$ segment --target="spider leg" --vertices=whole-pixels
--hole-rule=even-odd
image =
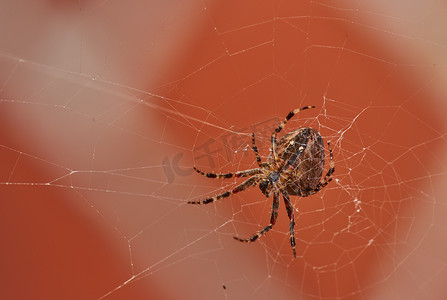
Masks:
[[[273,197],[273,201],[271,215],[270,224],[269,224],[260,231],[255,234],[251,237],[247,239],[244,239],[234,236],[234,239],[238,240],[238,241],[250,243],[255,241],[270,230],[276,222],[278,214],[279,202],[279,194],[278,192],[274,192]]]
[[[188,201],[188,204],[206,204],[228,197],[233,194],[235,194],[248,188],[258,183],[259,179],[258,176],[253,176],[240,184],[231,190],[229,190],[223,193],[210,198],[205,199],[200,201]]]
[[[272,156],[274,160],[274,161],[278,161],[278,158],[276,152],[276,145],[277,135],[283,128],[290,119],[296,114],[301,111],[306,109],[315,108],[315,106],[305,106],[307,107],[298,108],[290,112],[289,113],[279,126],[275,129],[271,136]]]
[[[286,208],[288,216],[290,220],[289,231],[291,247],[292,247],[294,257],[296,257],[295,241],[294,230],[295,221],[294,220],[294,213],[292,205],[290,201],[289,195],[287,191],[282,189],[282,193]]]
[[[332,181],[332,179],[331,175],[334,173],[335,169],[335,165],[333,160],[333,156],[332,149],[329,142],[327,142],[330,156],[330,168],[324,178],[317,184],[316,188],[309,193],[309,195],[317,193],[319,191],[325,187],[328,183]]]
[[[193,167],[196,172],[209,178],[223,178],[242,177],[246,177],[254,175],[259,174],[262,172],[259,168],[242,171],[226,173],[208,173],[201,171],[195,167]]]
[[[252,148],[255,153],[257,162],[260,167],[261,167],[261,159],[259,154],[258,149],[255,142],[255,135],[256,134],[252,133]]]

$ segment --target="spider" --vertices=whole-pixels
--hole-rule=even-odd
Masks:
[[[289,195],[304,197],[317,193],[322,189],[332,180],[331,176],[335,170],[332,150],[329,142],[327,143],[330,156],[330,167],[325,176],[321,179],[325,163],[324,143],[320,133],[315,129],[306,127],[298,129],[287,134],[277,142],[277,136],[291,118],[299,112],[306,109],[315,108],[315,106],[307,106],[291,111],[277,128],[273,132],[271,138],[271,153],[266,162],[262,162],[255,141],[254,132],[252,136],[252,149],[256,156],[258,168],[241,171],[220,174],[203,172],[194,167],[196,172],[209,178],[251,177],[232,189],[213,197],[198,201],[189,201],[188,204],[208,204],[244,190],[252,186],[258,185],[262,193],[268,198],[273,194],[273,200],[270,223],[249,238],[245,239],[234,236],[236,240],[248,243],[253,242],[268,232],[275,224],[277,219],[279,206],[279,194],[282,194],[289,219],[289,236],[294,258],[296,255],[294,229],[295,224],[294,217],[294,212]]]

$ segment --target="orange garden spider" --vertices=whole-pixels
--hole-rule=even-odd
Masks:
[[[252,186],[258,185],[263,194],[267,197],[273,196],[273,203],[271,213],[270,223],[261,230],[249,238],[245,239],[238,237],[233,237],[238,241],[250,243],[255,241],[270,230],[276,222],[279,208],[279,194],[282,194],[290,222],[289,229],[290,241],[294,257],[296,257],[294,229],[294,212],[289,195],[305,197],[317,193],[322,189],[332,180],[331,176],[335,170],[332,150],[329,142],[327,143],[330,156],[330,167],[325,176],[321,179],[325,163],[324,143],[320,133],[315,129],[306,127],[298,129],[287,134],[277,142],[277,135],[294,115],[305,109],[315,108],[315,106],[307,106],[291,111],[271,135],[271,153],[266,162],[262,162],[256,145],[254,132],[252,136],[252,148],[256,156],[258,168],[247,170],[220,174],[203,172],[194,167],[196,172],[210,178],[251,177],[234,188],[216,196],[199,201],[190,201],[189,204],[207,204],[240,192]]]

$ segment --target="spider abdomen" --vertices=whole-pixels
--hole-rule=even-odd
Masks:
[[[317,186],[321,178],[325,164],[324,142],[319,132],[312,128],[301,128],[289,133],[279,140],[277,151],[279,157],[284,160],[285,165],[289,165],[286,188],[285,188],[290,195],[295,195],[304,197],[309,195]]]

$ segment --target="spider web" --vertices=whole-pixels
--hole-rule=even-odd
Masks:
[[[447,274],[446,178],[445,75],[445,4],[440,1],[371,1],[284,1],[149,1],[90,1],[29,3],[22,0],[1,4],[0,85],[0,187],[2,231],[2,298],[65,299],[268,299],[443,299],[447,293],[444,282]],[[289,222],[282,199],[276,226],[254,244],[237,243],[232,236],[248,237],[269,223],[272,199],[266,199],[257,187],[206,206],[186,205],[187,201],[204,199],[230,189],[242,181],[208,179],[193,172],[192,165],[209,172],[228,172],[258,167],[250,144],[253,131],[263,162],[269,155],[271,133],[291,109],[313,104],[317,108],[303,111],[289,121],[280,135],[304,126],[316,128],[333,149],[336,170],[327,188],[307,198],[290,197],[294,208],[297,258],[293,259],[288,233]]]

